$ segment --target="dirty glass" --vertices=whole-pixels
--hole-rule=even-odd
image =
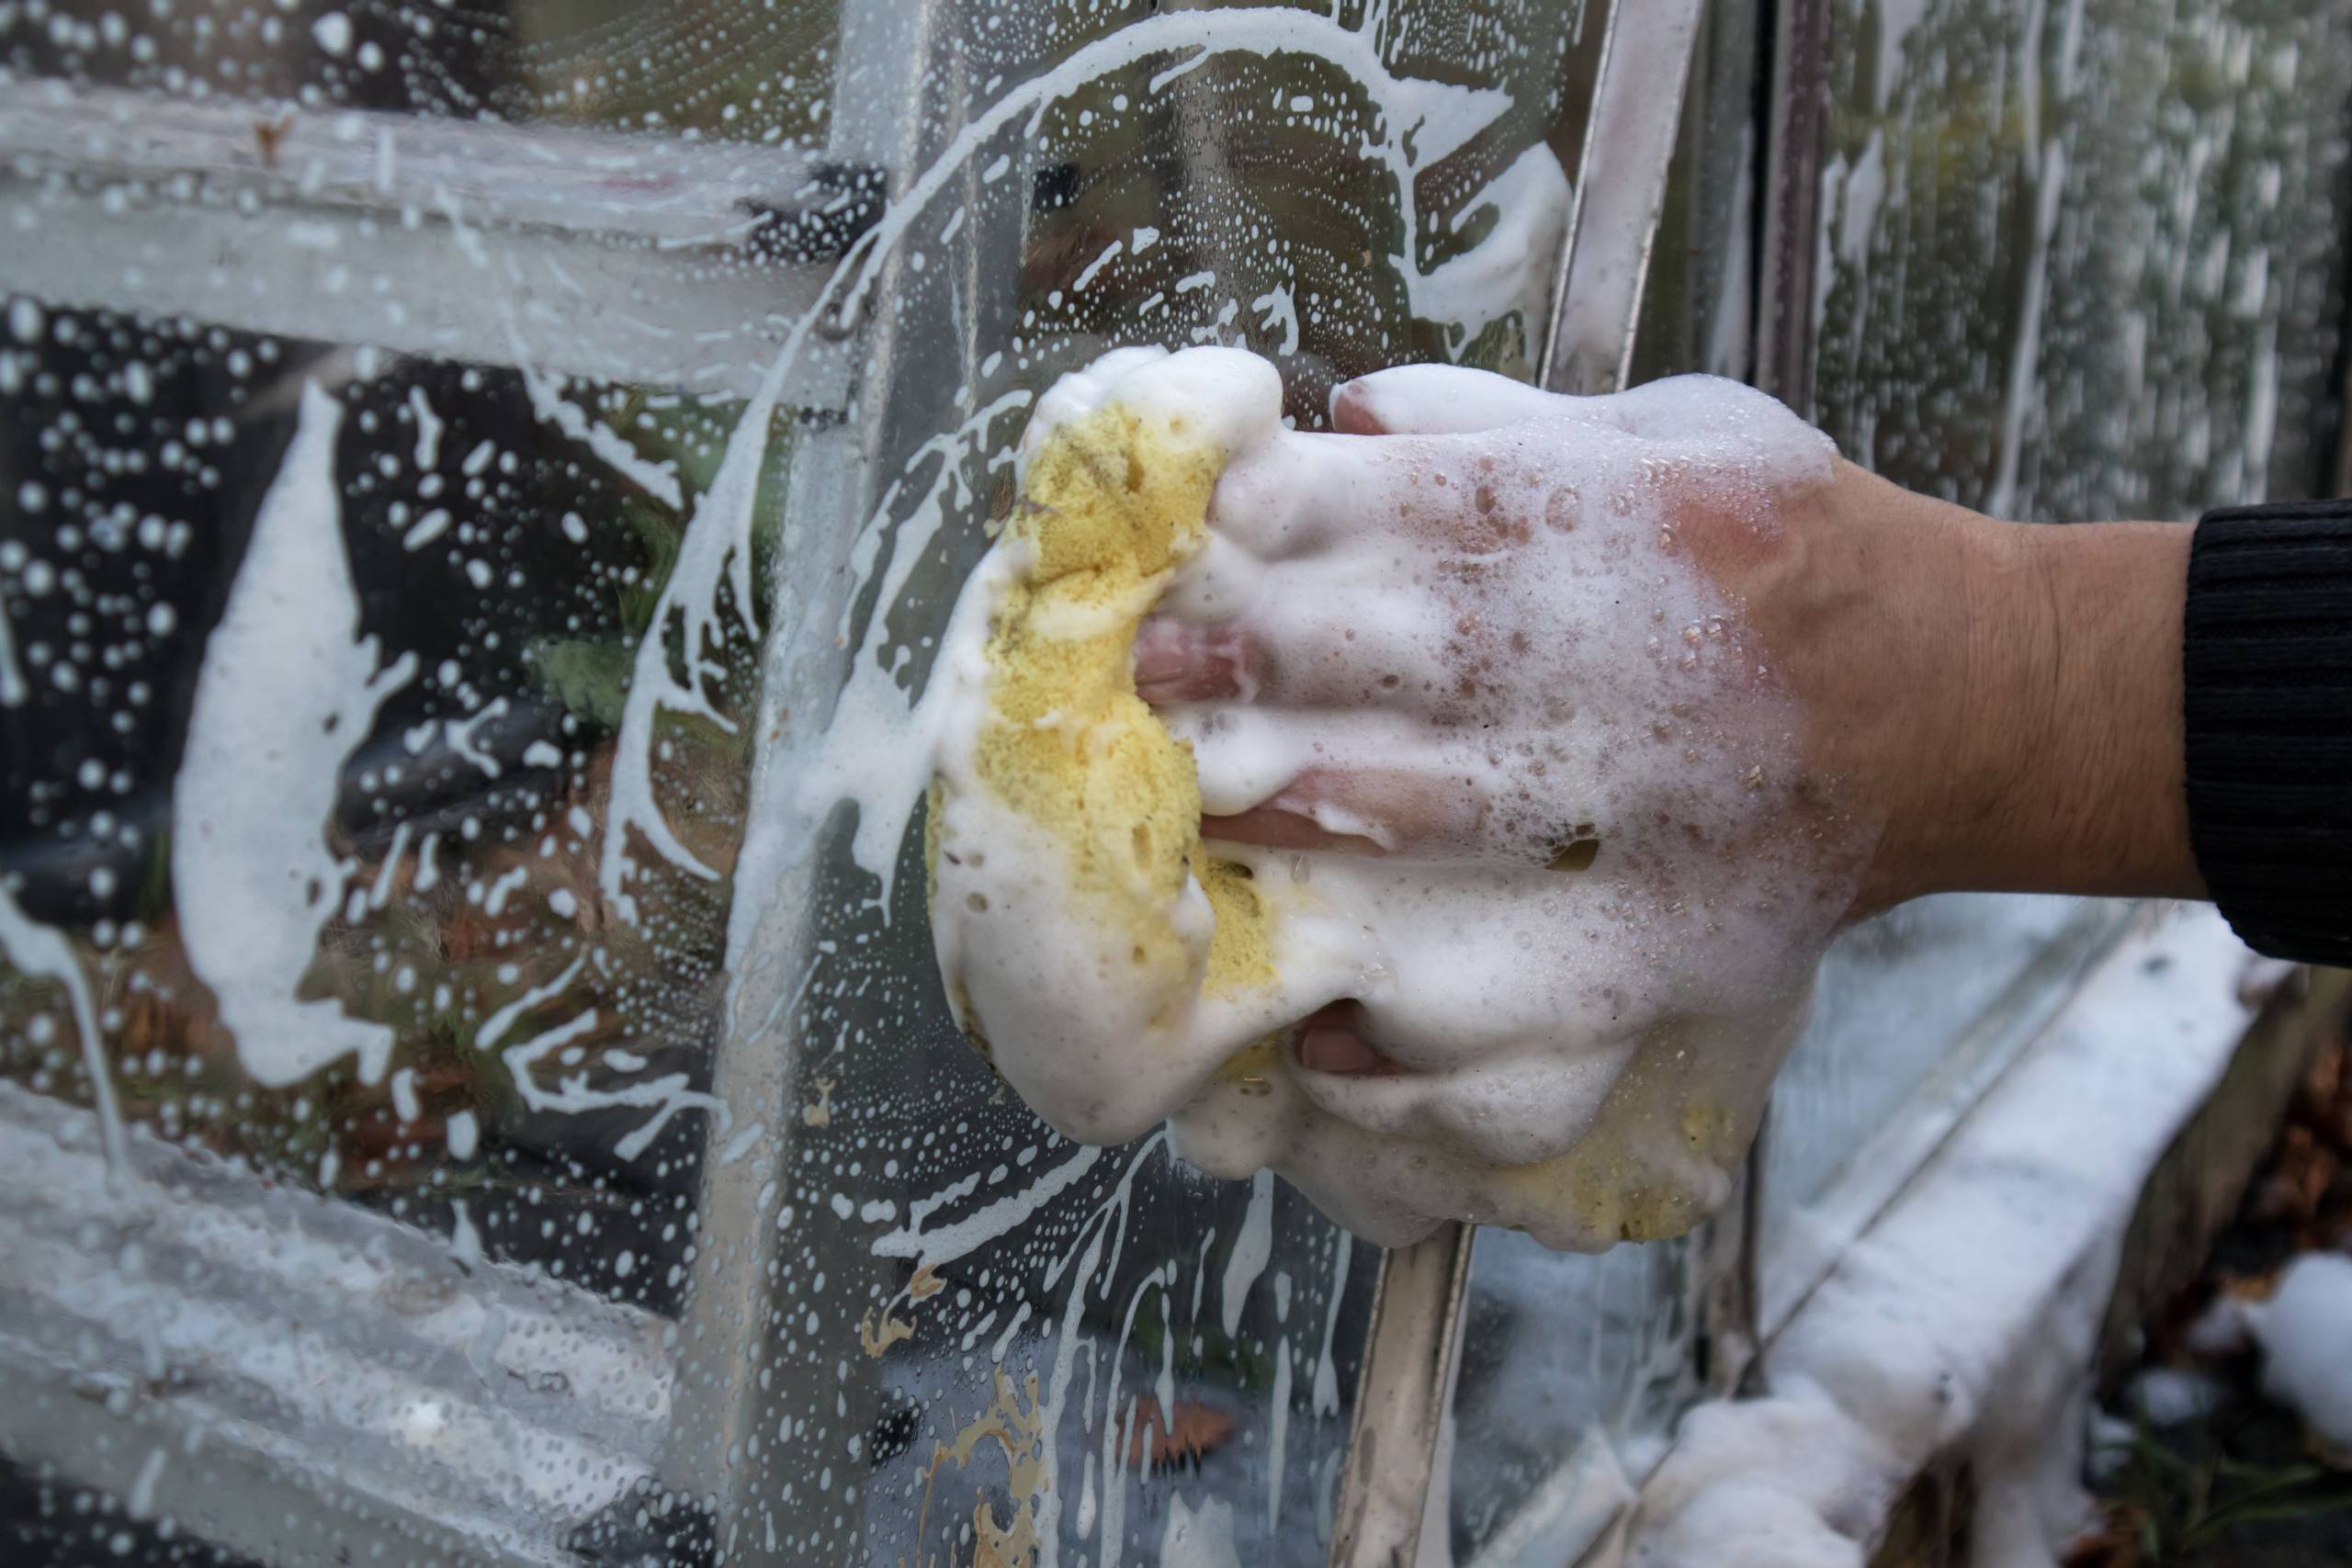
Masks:
[[[2334,447],[2352,107],[2352,5],[2194,0],[2154,9],[2124,0],[1838,0],[1835,16],[1815,306],[1814,411],[1849,457],[1907,486],[2017,519],[2185,518],[2219,503],[2312,494]],[[1826,966],[1815,1021],[1779,1083],[1760,1163],[1764,1318],[1776,1323],[2041,1018],[2115,928],[2116,909],[2052,900],[1970,897],[1926,900],[1849,935]]]
[[[2333,446],[2336,326],[2342,318],[2347,118],[2352,94],[2352,5],[2187,0],[2154,10],[2125,0],[1840,0],[1830,77],[1815,383],[1819,414],[1849,456],[1905,484],[2018,518],[2184,517],[2221,502],[2310,494]]]
[[[930,965],[907,717],[955,589],[1009,502],[1011,444],[1039,389],[1112,344],[1226,341],[1273,355],[1307,423],[1337,378],[1406,358],[1532,368],[1557,256],[1510,236],[1557,229],[1579,114],[1565,66],[1585,23],[1576,0],[1228,6],[526,0],[508,7],[177,0],[137,8],[25,0],[0,10],[0,1556],[144,1562],[868,1562],[1322,1560],[1376,1261],[1272,1180],[1221,1185],[1185,1171],[1159,1137],[1098,1153],[1044,1131],[955,1034]]]

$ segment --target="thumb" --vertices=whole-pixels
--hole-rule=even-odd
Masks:
[[[1567,400],[1494,373],[1457,366],[1419,365],[1389,368],[1357,378],[1334,389],[1331,402],[1333,427],[1340,433],[1361,434],[1442,434],[1477,432],[1557,415]]]

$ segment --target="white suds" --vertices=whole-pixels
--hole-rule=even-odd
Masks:
[[[2314,1252],[2299,1258],[2288,1268],[2270,1301],[2246,1307],[2245,1318],[2264,1353],[2263,1385],[2266,1394],[2297,1411],[2315,1434],[2342,1451],[2352,1452],[2352,1257]]]
[[[262,503],[224,614],[204,650],[185,753],[173,794],[172,874],[190,965],[214,994],[246,1072],[267,1087],[288,1085],[349,1053],[368,1082],[382,1077],[395,1034],[388,1025],[346,1018],[339,1002],[298,998],[324,928],[335,916],[347,872],[326,849],[322,835],[337,801],[343,759],[365,741],[384,696],[412,678],[416,660],[407,653],[379,671],[375,638],[358,635],[359,609],[345,553],[334,462],[342,407],[314,383],[303,387],[299,429]]]
[[[62,933],[26,916],[4,885],[0,885],[0,955],[25,976],[54,980],[66,990],[109,1173],[125,1170],[125,1134],[96,1015],[85,975],[71,943]]]
[[[408,402],[415,424],[414,462],[419,473],[429,473],[437,467],[440,439],[445,427],[444,423],[433,408],[422,386],[412,386],[409,390]]]
[[[1161,1540],[1159,1568],[1241,1568],[1241,1560],[1235,1542],[1235,1514],[1231,1504],[1212,1497],[1195,1510],[1180,1493],[1170,1497],[1167,1524]]]
[[[2238,993],[2245,955],[2210,907],[2166,911],[2112,957],[1784,1328],[1758,1369],[1769,1396],[1704,1404],[1682,1417],[1670,1452],[1646,1486],[1629,1563],[1641,1568],[1860,1568],[1896,1497],[1937,1454],[1967,1452],[1979,1495],[1976,1568],[2053,1564],[2069,1534],[2087,1519],[2080,1482],[2089,1362],[2124,1232],[2147,1173],[2225,1069],[2250,1010]]]

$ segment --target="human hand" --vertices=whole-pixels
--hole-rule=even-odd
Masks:
[[[1801,1022],[1818,954],[1854,905],[1877,828],[1806,753],[1804,725],[1745,591],[1802,575],[1806,524],[1836,479],[1828,445],[1766,397],[1723,382],[1681,381],[1605,400],[1556,398],[1476,372],[1419,367],[1371,377],[1340,390],[1331,436],[1298,436],[1227,473],[1210,513],[1212,545],[1180,574],[1136,641],[1136,689],[1194,749],[1209,840],[1310,855],[1321,891],[1359,914],[1386,972],[1301,1020],[1279,1068],[1301,1103],[1286,1118],[1216,1085],[1176,1122],[1186,1153],[1216,1169],[1274,1162],[1319,1193],[1523,1225],[1555,1244],[1589,1246],[1679,1230],[1720,1197],[1774,1071]]]
[[[1133,595],[1134,689],[1191,749],[1205,844],[1186,863],[1230,928],[1239,886],[1270,955],[1261,974],[1220,987],[1197,908],[1169,900],[1163,926],[1192,944],[1191,997],[1119,968],[1127,945],[1053,919],[1054,884],[990,884],[1002,921],[945,920],[941,952],[1015,1086],[1060,1126],[1111,1141],[1170,1112],[1187,1157],[1226,1175],[1273,1165],[1355,1229],[1394,1244],[1450,1216],[1525,1227],[1551,1245],[1591,1247],[1682,1230],[1721,1199],[1804,1013],[1818,956],[1843,923],[1914,893],[2030,866],[2030,835],[1986,841],[1987,826],[2029,819],[2036,750],[2067,750],[2038,656],[2053,629],[2031,615],[2043,570],[2011,529],[1870,479],[1770,398],[1694,378],[1599,400],[1559,399],[1476,372],[1417,367],[1342,388],[1329,435],[1272,429],[1279,390],[1263,362],[1217,350],[1098,366],[1096,393],[1216,430],[1224,449],[1201,541],[1169,558]],[[984,931],[1028,932],[1018,987],[978,963]],[[1034,932],[1060,930],[1048,982]]]

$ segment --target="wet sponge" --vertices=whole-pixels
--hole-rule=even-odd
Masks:
[[[989,710],[976,733],[972,771],[985,789],[1051,840],[1064,861],[1072,901],[1130,937],[1138,982],[1173,987],[1179,1003],[1198,985],[1221,992],[1272,977],[1263,907],[1244,867],[1205,861],[1199,831],[1200,800],[1191,748],[1174,739],[1134,692],[1133,645],[1141,622],[1174,571],[1204,546],[1210,499],[1227,456],[1225,445],[1180,409],[1114,401],[1050,425],[1030,453],[1019,497],[998,549],[1011,567],[992,610],[984,648]],[[1196,879],[1216,916],[1202,973],[1170,915]]]

